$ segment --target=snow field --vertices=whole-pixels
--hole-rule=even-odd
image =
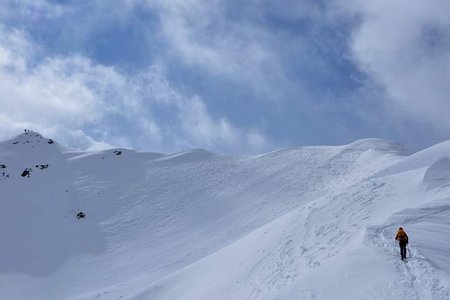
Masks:
[[[7,299],[60,299],[79,300],[104,299],[450,299],[449,286],[449,188],[448,158],[450,143],[446,142],[409,156],[400,145],[382,140],[368,139],[337,147],[306,147],[282,150],[262,155],[234,157],[217,155],[200,149],[175,154],[141,153],[125,149],[115,149],[92,153],[75,153],[32,132],[0,144],[0,164],[10,176],[0,179],[1,209],[8,212],[0,221],[0,234],[4,239],[3,254],[0,259],[0,288]],[[411,238],[408,263],[401,262],[393,239],[398,226],[403,226]],[[31,168],[30,178],[19,176],[25,168]],[[86,213],[85,220],[74,217],[79,210]],[[49,168],[40,170],[41,163]]]

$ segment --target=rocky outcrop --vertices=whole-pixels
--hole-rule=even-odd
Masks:
[[[41,170],[43,170],[48,168],[49,164],[44,165],[42,164],[40,165],[36,165],[35,167]]]
[[[82,219],[86,217],[85,213],[81,211],[77,213],[76,218],[78,219]]]
[[[30,178],[30,177],[32,170],[31,168],[24,168],[26,169],[22,172],[21,176],[24,177]]]

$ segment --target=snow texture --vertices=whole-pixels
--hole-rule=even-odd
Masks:
[[[450,299],[450,270],[450,140],[410,156],[399,144],[377,139],[360,140],[345,146],[292,148],[255,156],[227,156],[196,150],[173,154],[143,153],[121,148],[87,153],[74,152],[35,132],[27,131],[16,138],[0,143],[0,234],[2,241],[0,260],[0,281],[1,299],[65,299],[72,300],[117,299],[137,300],[158,299]],[[394,238],[398,226],[404,227],[410,238],[407,263],[402,262]]]

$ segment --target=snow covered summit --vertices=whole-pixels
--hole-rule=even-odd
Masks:
[[[410,156],[399,144],[377,139],[366,139],[342,146],[323,146],[292,148],[254,156],[226,156],[198,150],[172,154],[144,153],[123,149],[84,153],[74,152],[37,133],[28,132],[0,144],[0,204],[3,214],[0,223],[2,242],[0,261],[0,289],[4,299],[321,299],[450,299],[449,281],[450,267],[450,201],[449,192],[450,140]],[[403,226],[411,238],[408,263],[401,262],[393,237],[398,226]]]

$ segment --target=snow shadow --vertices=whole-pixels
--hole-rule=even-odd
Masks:
[[[76,219],[76,213],[68,210],[66,205],[58,201],[45,201],[41,199],[23,198],[19,195],[13,199],[1,199],[0,208],[4,213],[0,218],[0,236],[2,240],[0,251],[0,273],[18,273],[38,277],[45,276],[53,272],[72,258],[86,254],[93,255],[106,251],[106,241],[97,221],[88,214],[85,219]]]

